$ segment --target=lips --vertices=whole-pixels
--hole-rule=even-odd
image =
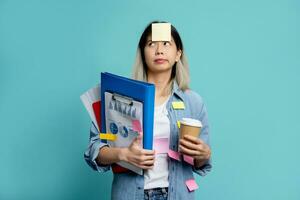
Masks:
[[[156,59],[153,61],[157,64],[162,64],[166,62],[168,60],[164,59]]]

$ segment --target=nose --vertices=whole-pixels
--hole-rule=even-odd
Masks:
[[[162,42],[157,42],[156,50],[155,54],[158,55],[163,54],[163,47]]]

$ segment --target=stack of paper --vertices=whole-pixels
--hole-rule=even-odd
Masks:
[[[101,126],[101,104],[100,89],[100,85],[98,85],[95,87],[90,89],[86,92],[80,96],[80,98],[89,114],[90,117],[92,121],[96,127],[98,131],[99,132],[100,132]]]

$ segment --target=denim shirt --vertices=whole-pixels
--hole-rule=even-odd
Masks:
[[[187,117],[197,119],[201,121],[203,126],[202,127],[200,137],[204,142],[210,146],[209,137],[209,129],[207,113],[205,106],[201,97],[195,92],[191,90],[182,91],[179,88],[175,80],[171,95],[167,104],[168,115],[170,122],[170,139],[169,148],[174,151],[178,151],[179,129],[177,123],[180,120],[184,117]],[[183,161],[179,162],[179,161],[168,158],[169,176],[169,180],[168,199],[173,200],[189,199],[190,200],[195,199],[195,192],[189,192],[185,184],[186,180],[194,178],[193,172],[202,176],[206,175],[212,169],[211,159],[206,162],[201,168],[196,168]],[[132,172],[128,172],[124,173],[115,173],[113,177],[111,196],[111,200],[140,200],[144,199],[144,176],[136,174]],[[99,139],[97,130],[93,124],[90,131],[90,140],[89,145],[84,154],[84,157],[89,166],[93,169],[99,172],[105,172],[110,170],[111,165],[99,165],[95,162],[99,152],[99,149],[109,144],[104,143]],[[174,110],[171,103],[175,101],[182,101],[186,108],[182,110]]]

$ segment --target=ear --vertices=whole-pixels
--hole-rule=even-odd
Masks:
[[[182,54],[182,50],[178,49],[180,50],[177,50],[175,61],[178,62],[180,59]]]

